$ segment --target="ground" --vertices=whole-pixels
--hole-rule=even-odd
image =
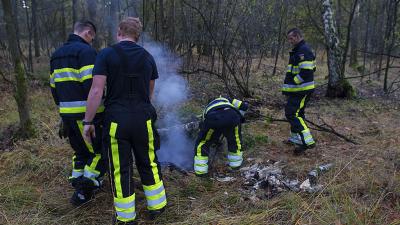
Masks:
[[[359,91],[358,98],[350,100],[338,99],[334,100],[323,97],[324,85],[318,89],[307,110],[308,119],[318,124],[325,122],[342,134],[359,144],[352,144],[330,133],[312,130],[314,137],[317,141],[317,147],[308,151],[302,156],[292,156],[293,147],[283,144],[289,133],[289,125],[285,122],[276,121],[266,118],[251,118],[243,126],[244,166],[251,165],[256,162],[283,161],[286,165],[284,172],[290,177],[304,180],[308,172],[316,166],[325,163],[334,163],[334,167],[320,178],[319,182],[325,187],[322,191],[314,194],[285,192],[271,199],[252,201],[239,190],[244,184],[239,172],[228,172],[221,157],[213,167],[212,173],[220,173],[235,177],[235,181],[223,183],[207,178],[198,178],[192,174],[184,175],[176,171],[164,170],[165,185],[168,197],[168,206],[166,212],[155,221],[148,220],[142,190],[138,190],[137,201],[138,222],[146,224],[387,224],[393,225],[400,224],[400,140],[399,133],[400,117],[398,100],[373,92],[379,88],[376,81],[362,84],[353,82]],[[82,207],[76,208],[69,204],[69,199],[73,191],[67,181],[71,166],[70,160],[72,151],[66,140],[59,139],[57,135],[58,116],[49,91],[46,85],[39,81],[31,85],[32,116],[38,132],[37,136],[29,140],[13,140],[11,134],[18,120],[16,108],[9,86],[5,85],[1,86],[0,127],[1,132],[0,171],[0,224],[68,224],[72,225],[93,224],[111,224],[111,219],[114,214],[108,181],[102,191],[97,194],[95,199]],[[258,83],[254,99],[249,99],[261,114],[278,119],[284,119],[283,111],[284,99],[278,91],[280,77],[273,78],[257,77]],[[183,114],[199,112],[205,98],[200,95],[184,105]],[[191,77],[189,82],[194,92],[201,93],[200,83],[210,78],[205,76],[196,82]],[[327,81],[319,77],[319,84]]]

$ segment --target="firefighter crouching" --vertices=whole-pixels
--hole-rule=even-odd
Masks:
[[[204,110],[203,115],[203,120],[200,126],[200,131],[197,138],[195,146],[194,167],[195,174],[198,176],[206,176],[208,173],[208,158],[210,145],[214,142],[218,141],[222,134],[226,137],[228,145],[228,157],[229,168],[236,169],[240,167],[243,161],[242,150],[241,123],[243,122],[244,113],[248,108],[248,103],[235,99],[231,100],[223,97],[219,97],[209,103]]]
[[[135,194],[133,176],[133,169],[134,157],[147,201],[147,207],[152,218],[162,213],[167,203],[166,195],[157,156],[155,151],[160,147],[159,137],[154,125],[157,118],[156,112],[150,101],[158,74],[154,59],[146,50],[137,44],[142,27],[141,23],[138,18],[129,17],[120,22],[117,34],[118,43],[101,51],[97,57],[93,73],[94,75],[93,84],[88,97],[88,107],[84,121],[84,134],[87,141],[94,135],[99,136],[92,125],[95,112],[100,103],[101,95],[106,84],[104,128],[104,141],[109,163],[116,216],[115,220],[116,224],[136,224]]]
[[[62,119],[59,133],[60,137],[68,137],[70,144],[74,151],[72,162],[72,173],[69,179],[75,190],[70,202],[75,205],[80,205],[90,200],[93,196],[93,191],[101,186],[101,178],[104,173],[104,162],[101,155],[102,143],[100,136],[93,138],[92,143],[86,142],[82,137],[83,127],[82,121],[86,110],[86,101],[92,82],[92,72],[96,56],[96,50],[90,46],[96,33],[96,29],[93,23],[88,21],[84,22],[77,22],[74,26],[74,33],[69,35],[68,41],[54,52],[51,57],[50,66],[50,81],[51,91],[55,102],[59,107],[59,112]],[[96,132],[101,133],[101,113],[105,107],[100,106],[94,121]]]
[[[287,104],[285,108],[285,115],[291,126],[291,135],[289,138],[288,142],[295,145],[294,153],[299,154],[303,152],[307,149],[315,146],[315,142],[308,127],[305,122],[305,108],[315,88],[314,77],[314,71],[316,70],[315,57],[311,49],[305,41],[304,41],[302,33],[297,27],[289,30],[287,34],[288,42],[294,47],[290,53],[289,63],[282,90],[283,94],[287,96]]]

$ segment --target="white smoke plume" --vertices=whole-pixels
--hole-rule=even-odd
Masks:
[[[161,109],[162,113],[165,113],[157,123],[159,127],[170,127],[182,123],[178,117],[177,112],[179,106],[187,100],[189,91],[185,79],[180,76],[177,72],[181,65],[181,60],[166,47],[158,43],[154,42],[148,37],[144,37],[144,43],[141,43],[146,50],[154,57],[157,66],[159,77],[155,83],[155,90],[153,103],[156,107]],[[161,163],[172,163],[180,167],[188,170],[193,168],[193,161],[194,151],[193,149],[194,143],[182,129],[172,129],[165,136],[161,136],[161,147],[157,154],[158,158]]]

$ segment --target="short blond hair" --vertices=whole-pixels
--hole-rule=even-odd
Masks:
[[[119,31],[122,36],[125,36],[133,38],[137,40],[140,36],[140,34],[142,31],[142,24],[139,18],[133,17],[127,17],[119,23]]]

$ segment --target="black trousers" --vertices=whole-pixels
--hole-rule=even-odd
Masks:
[[[195,146],[194,169],[196,174],[203,174],[208,173],[208,164],[209,148],[211,144],[219,140],[222,134],[227,139],[228,147],[228,159],[230,167],[239,167],[243,161],[241,149],[242,138],[241,133],[241,117],[238,112],[230,108],[226,108],[209,112],[201,125],[199,134],[198,135]]]
[[[291,95],[287,96],[287,103],[285,109],[285,115],[291,126],[291,132],[300,135],[303,145],[310,145],[315,143],[310,132],[310,131],[305,122],[305,109],[310,99],[311,94],[306,94],[302,95]]]
[[[118,220],[124,222],[134,221],[136,216],[135,205],[135,198],[134,183],[132,175],[133,173],[133,166],[134,158],[141,179],[147,202],[147,208],[150,210],[159,210],[166,206],[167,201],[160,168],[156,153],[160,142],[158,133],[154,126],[156,118],[155,111],[149,112],[144,111],[136,113],[106,113],[104,139],[107,150],[107,158],[109,163],[110,175],[113,186],[114,203]]]
[[[97,179],[98,178],[103,176],[105,172],[105,166],[104,157],[102,157],[102,120],[100,116],[96,116],[95,120],[94,120],[96,136],[92,141],[92,145],[83,139],[83,127],[82,120],[79,120],[67,118],[62,118],[64,124],[68,130],[68,136],[70,144],[74,151],[74,154],[72,160],[73,164],[73,168],[71,178],[77,178],[81,176],[84,176],[92,180],[98,187],[100,184]]]

